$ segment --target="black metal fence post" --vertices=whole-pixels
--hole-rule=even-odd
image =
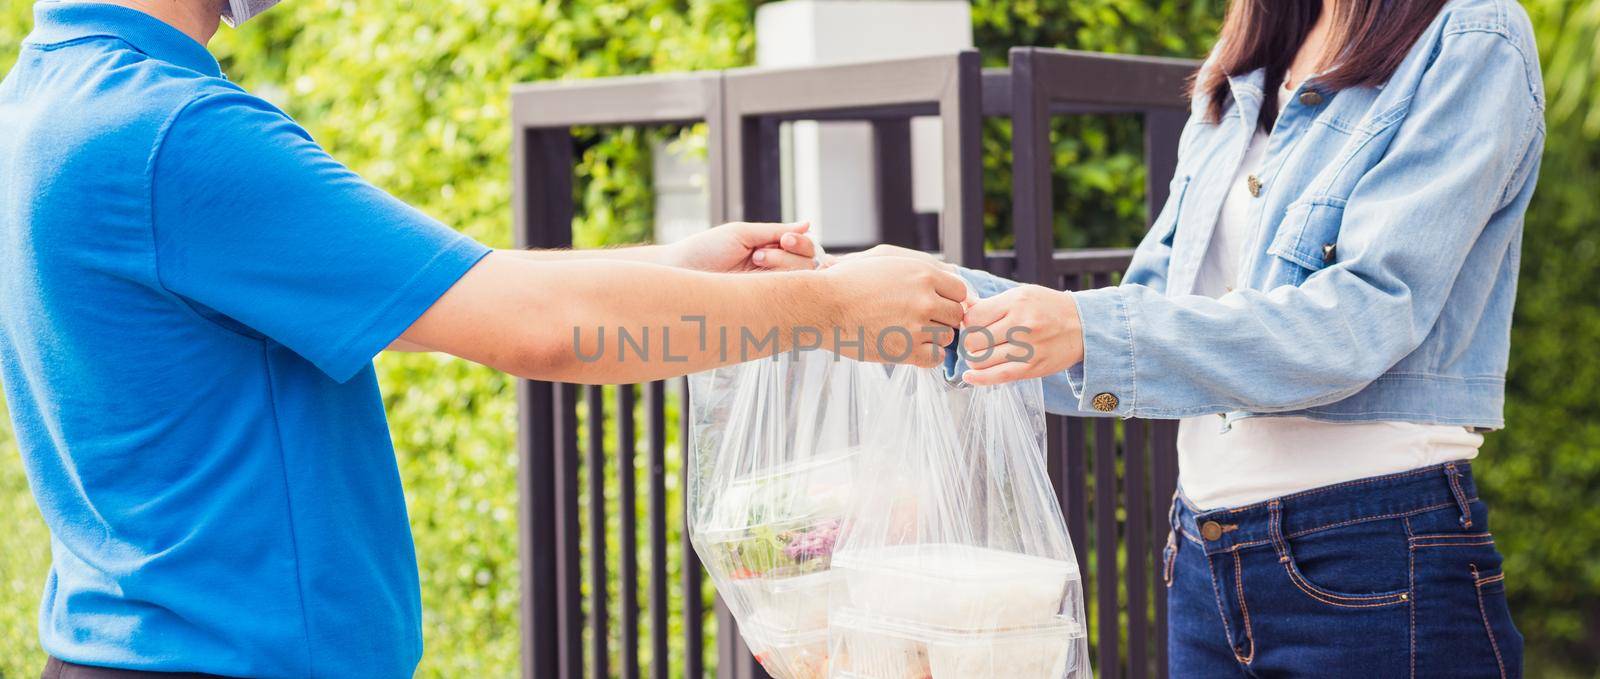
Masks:
[[[1055,276],[1052,258],[1054,251],[1053,212],[1053,148],[1050,142],[1050,99],[1038,91],[1032,48],[1019,48],[1010,51],[1012,137],[1011,148],[1013,156],[1012,201],[1016,246],[1016,276],[1019,280],[1053,287]]]
[[[636,385],[619,385],[616,390],[617,466],[618,484],[620,488],[618,510],[622,518],[619,522],[620,549],[619,554],[619,602],[621,625],[619,642],[622,653],[622,663],[619,672],[620,679],[641,679],[638,651],[640,643],[640,606],[638,598],[638,535],[636,522],[632,519],[637,516],[637,488],[635,471],[637,444],[635,421]]]
[[[561,543],[567,532],[562,530],[557,483],[563,469],[551,451],[557,448],[559,433],[555,416],[558,391],[553,384],[519,380],[517,386],[520,430],[518,436],[519,468],[519,550],[522,560],[523,675],[528,676],[553,676],[560,671],[568,649],[561,644],[562,608],[567,596],[561,592],[562,568],[550,547]],[[570,134],[563,128],[516,129],[513,153],[515,238],[520,247],[558,247],[570,242],[572,164]],[[541,190],[525,190],[532,185]]]
[[[882,119],[872,121],[874,152],[874,183],[878,198],[877,215],[881,238],[886,243],[911,248],[918,248],[917,217],[914,204],[911,173],[900,170],[912,167],[911,120]]]
[[[665,407],[666,398],[665,383],[658,381],[646,385],[647,424],[648,430],[648,505],[650,569],[649,598],[651,626],[651,678],[656,679],[667,679],[670,675],[669,644],[669,608],[667,554],[665,459],[667,422]]]

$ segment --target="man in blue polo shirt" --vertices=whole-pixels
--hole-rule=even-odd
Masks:
[[[964,284],[927,263],[886,259],[811,270],[740,276],[708,272],[795,267],[813,254],[800,226],[737,224],[714,229],[678,245],[583,253],[492,251],[398,202],[334,161],[284,113],[228,82],[205,47],[223,13],[240,22],[267,2],[239,0],[118,0],[105,3],[38,2],[34,30],[0,87],[0,373],[32,491],[52,534],[52,563],[38,624],[51,678],[133,677],[161,671],[249,677],[402,677],[411,675],[422,651],[417,569],[398,474],[370,359],[383,349],[445,351],[528,378],[593,383],[654,379],[731,363],[741,355],[690,341],[674,342],[674,360],[579,359],[573,328],[627,325],[695,336],[705,324],[756,332],[811,326],[825,331],[959,325]],[[864,348],[929,366],[938,360],[935,333],[922,333],[914,346]]]

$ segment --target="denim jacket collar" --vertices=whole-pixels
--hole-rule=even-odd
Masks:
[[[1239,120],[1253,126],[1258,118],[1265,99],[1265,69],[1257,69],[1247,73],[1227,77],[1235,105],[1230,107],[1224,118],[1237,116]]]

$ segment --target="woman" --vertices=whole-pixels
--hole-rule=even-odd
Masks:
[[[966,315],[967,381],[978,385],[1042,376],[1056,412],[1179,419],[1180,482],[1163,569],[1169,600],[1171,674],[1175,677],[1240,676],[1519,677],[1522,643],[1506,608],[1500,561],[1469,471],[1485,430],[1499,429],[1522,225],[1541,155],[1543,98],[1534,41],[1526,15],[1513,0],[1234,0],[1217,49],[1195,78],[1192,117],[1183,135],[1170,197],[1118,287],[1065,293],[964,271],[983,298]],[[1027,348],[1003,342],[1015,328],[1028,328]]]

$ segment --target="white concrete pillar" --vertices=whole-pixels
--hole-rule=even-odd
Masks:
[[[946,54],[974,47],[970,5],[966,0],[786,0],[762,5],[756,15],[757,65],[774,67],[819,65]],[[783,163],[783,213],[785,220],[810,220],[824,246],[854,246],[880,240],[873,170],[873,148],[870,124],[851,122],[800,122],[787,126],[781,140]],[[708,226],[705,192],[705,162],[702,154],[685,153],[671,145],[659,145],[654,151],[656,241],[671,242]],[[918,212],[938,211],[942,206],[940,126],[935,117],[912,121],[913,205]]]
[[[761,5],[756,16],[757,66],[790,66],[819,65],[944,54],[974,47],[970,4],[964,0],[789,0]],[[870,124],[851,122],[801,122],[789,125],[784,145],[784,218],[812,221],[824,245],[847,246],[876,242],[880,235],[873,173],[873,148]],[[942,204],[939,121],[931,118],[912,121],[913,201],[917,211],[938,211]]]
[[[651,147],[654,196],[654,240],[658,243],[672,243],[710,227],[708,208],[709,201],[707,176],[708,170],[704,144],[695,138],[681,138],[674,141],[653,143]]]

